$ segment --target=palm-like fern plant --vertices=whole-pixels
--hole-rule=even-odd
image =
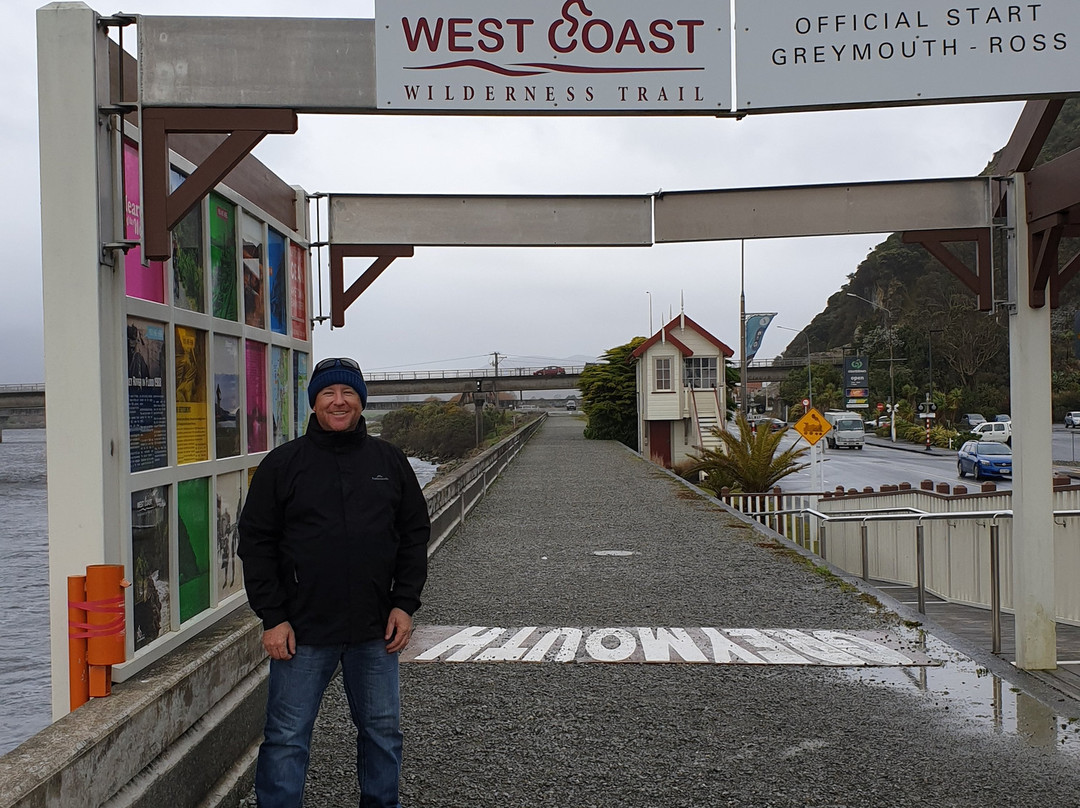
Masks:
[[[809,451],[809,447],[792,447],[777,454],[777,449],[787,428],[774,433],[765,428],[754,431],[742,413],[736,417],[737,433],[713,428],[711,432],[723,442],[717,449],[703,449],[699,455],[690,455],[695,464],[688,470],[707,474],[701,486],[718,495],[723,487],[742,493],[767,492],[782,478],[806,468],[810,464],[798,462]]]

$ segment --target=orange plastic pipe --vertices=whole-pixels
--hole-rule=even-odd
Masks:
[[[86,580],[86,607],[89,638],[87,642],[87,660],[89,667],[89,692],[92,697],[108,696],[111,692],[111,665],[125,661],[125,614],[123,588],[127,583],[123,577],[123,565],[88,565]]]
[[[86,656],[87,641],[83,633],[82,627],[86,622],[86,612],[81,607],[85,598],[86,576],[68,576],[67,583],[69,633],[69,697],[70,709],[74,710],[89,701],[89,677]]]

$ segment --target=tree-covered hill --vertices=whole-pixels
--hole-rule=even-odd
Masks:
[[[913,403],[923,399],[929,388],[931,361],[936,401],[947,413],[982,412],[988,416],[1009,412],[1008,316],[1003,310],[992,313],[977,312],[975,295],[919,245],[901,244],[899,232],[878,244],[806,328],[812,353],[852,351],[870,356],[872,400],[885,402],[889,392],[889,339],[891,335],[897,401]],[[1065,409],[1080,409],[1080,361],[1072,357],[1072,320],[1080,305],[1080,282],[1073,282],[1064,288],[1060,307],[1052,314],[1052,358],[1055,418]],[[1080,146],[1080,99],[1067,100],[1038,161],[1044,163]],[[995,300],[1005,299],[1006,275],[1003,245],[994,240]],[[806,393],[806,373],[795,371],[783,386],[782,395],[790,404]],[[805,357],[807,340],[800,334],[789,345],[783,356]],[[953,247],[969,266],[974,262],[974,246],[966,244]],[[1064,261],[1077,252],[1078,245],[1065,240],[1060,251]],[[830,397],[815,378],[815,401]],[[865,298],[888,310],[888,315],[849,294]],[[994,154],[983,174],[993,174],[998,154]],[[823,364],[822,378],[829,373]]]

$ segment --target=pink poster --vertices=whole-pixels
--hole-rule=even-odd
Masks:
[[[293,338],[307,340],[307,321],[306,288],[307,277],[306,268],[306,255],[302,246],[289,241],[289,277],[291,330]]]
[[[267,353],[265,344],[248,340],[245,344],[247,437],[248,441],[247,452],[252,453],[266,451],[268,447],[267,417],[268,413],[266,362]]]
[[[148,266],[143,266],[141,258],[141,249],[137,246],[127,251],[124,262],[126,290],[128,296],[160,303],[165,303],[164,267],[162,262],[150,262]],[[139,161],[137,146],[131,141],[125,139],[123,147],[124,153],[125,233],[125,239],[139,239],[141,232],[141,205]]]

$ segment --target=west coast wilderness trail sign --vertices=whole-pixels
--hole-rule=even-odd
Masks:
[[[1073,0],[1013,3],[991,2],[952,3],[947,0],[910,0],[892,3],[858,0],[736,0],[735,14],[737,109],[748,112],[998,100],[1075,94],[1080,84],[1080,3]]]
[[[463,112],[704,112],[713,114],[731,110],[731,33],[729,4],[705,0],[681,0],[660,5],[639,0],[515,0],[493,4],[487,0],[456,0],[450,3],[431,0],[378,0],[376,7],[376,65],[379,110],[453,110]]]

